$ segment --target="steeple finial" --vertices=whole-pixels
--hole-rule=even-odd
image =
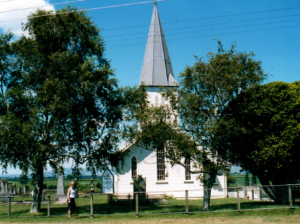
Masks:
[[[157,4],[156,0],[154,1],[154,5],[158,5]]]

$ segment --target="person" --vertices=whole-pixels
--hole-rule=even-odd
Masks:
[[[75,206],[75,199],[76,195],[84,195],[80,193],[77,193],[77,191],[75,187],[75,183],[73,180],[70,184],[70,188],[68,190],[67,194],[68,210],[68,217],[69,219],[73,218],[71,217],[73,210],[74,212]]]

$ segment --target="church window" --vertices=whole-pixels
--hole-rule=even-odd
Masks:
[[[190,157],[186,157],[185,162],[185,168],[186,166],[185,173],[185,180],[191,180],[191,173],[189,171],[191,167],[190,164]]]
[[[131,160],[132,164],[132,178],[136,178],[137,176],[137,160],[135,156],[133,157],[132,158],[132,162]]]
[[[155,96],[155,104],[157,107],[159,103],[158,100],[158,96]]]
[[[162,148],[158,149],[157,150],[157,179],[158,181],[163,180],[165,180],[165,164],[164,149]]]

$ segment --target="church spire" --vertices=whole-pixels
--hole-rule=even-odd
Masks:
[[[152,16],[146,49],[144,57],[144,61],[141,74],[140,80],[140,84],[144,83],[144,85],[149,86],[178,86],[178,85],[175,79],[167,46],[159,15],[157,7],[156,0],[155,1],[154,8]]]

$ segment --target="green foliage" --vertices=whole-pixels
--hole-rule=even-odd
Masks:
[[[73,175],[72,174],[68,174],[66,177],[66,179],[70,180],[74,179]]]
[[[52,185],[48,185],[47,189],[56,189],[57,187],[58,186]]]
[[[82,176],[83,170],[81,167],[77,166],[73,167],[72,168],[72,177],[78,181],[79,181]]]
[[[257,177],[256,176],[252,174],[252,185],[255,185],[253,186],[257,185]]]
[[[167,195],[169,194],[165,194],[163,197],[164,199],[169,201],[172,200],[177,200],[176,197],[175,198],[173,194]]]
[[[96,185],[97,188],[101,190],[102,193],[102,182],[97,182]]]
[[[23,173],[22,173],[19,178],[19,180],[21,184],[26,184],[28,182],[28,178],[27,174]]]
[[[173,109],[177,110],[180,118],[180,126],[183,131],[194,139],[200,147],[191,156],[201,162],[202,167],[198,166],[198,171],[204,174],[200,178],[208,190],[204,196],[204,201],[207,202],[202,209],[207,210],[209,205],[209,192],[219,171],[227,169],[228,163],[218,155],[214,142],[215,131],[218,119],[227,115],[225,109],[229,102],[237,97],[239,93],[249,88],[253,88],[262,82],[265,76],[261,67],[261,62],[254,59],[254,53],[236,52],[234,44],[229,50],[225,50],[219,40],[218,43],[218,53],[209,52],[207,61],[196,57],[196,63],[192,66],[187,66],[184,72],[180,73],[180,86],[175,95],[172,91],[167,91],[167,95],[171,101]]]
[[[237,98],[228,104],[224,112],[228,116],[224,116],[220,119],[216,134],[214,147],[218,150],[220,155],[229,160],[233,163],[241,166],[259,178],[262,185],[294,184],[299,177],[300,171],[300,153],[299,149],[300,141],[300,86],[294,83],[274,82],[253,88],[250,88],[245,91],[241,92]],[[274,189],[271,188],[266,191],[275,193],[271,197],[280,201],[282,196],[276,195]]]
[[[248,171],[246,171],[245,178],[244,186],[249,186],[249,175]]]
[[[227,171],[226,174],[227,179],[227,183],[228,185],[233,184],[237,182],[237,179],[231,175],[230,176],[230,172]]]
[[[120,124],[122,120],[122,108],[124,103],[123,92],[118,86],[109,62],[104,57],[104,43],[96,26],[84,12],[68,13],[64,12],[77,10],[69,6],[50,16],[42,16],[53,14],[53,12],[44,10],[37,10],[24,26],[24,31],[28,31],[29,36],[23,36],[12,42],[12,34],[0,35],[0,48],[1,52],[0,69],[1,76],[0,81],[1,92],[0,101],[0,115],[1,119],[0,128],[0,163],[5,170],[10,165],[18,167],[25,172],[31,171],[34,175],[35,193],[32,212],[40,211],[40,198],[43,187],[43,172],[48,163],[58,174],[62,169],[59,165],[71,158],[75,161],[76,165],[86,163],[89,170],[94,174],[97,170],[107,168],[110,163],[121,159],[120,153],[114,154],[119,138]]]

